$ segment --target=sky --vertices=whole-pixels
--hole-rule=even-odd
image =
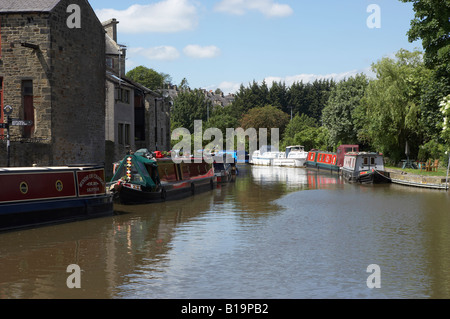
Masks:
[[[408,42],[407,32],[414,15],[411,3],[404,3],[398,0],[204,0],[88,0],[102,22],[115,17],[118,21],[118,43],[127,46],[126,71],[141,65],[169,75],[173,84],[180,84],[184,77],[192,89],[197,88],[212,90],[219,88],[226,94],[237,92],[242,83],[246,88],[254,81],[261,84],[264,80],[269,87],[273,81],[283,82],[288,86],[301,81],[305,83],[317,79],[332,78],[338,81],[363,72],[372,77],[371,65],[384,57],[392,57],[399,49],[422,50],[421,42]]]

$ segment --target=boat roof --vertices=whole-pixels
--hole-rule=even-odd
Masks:
[[[346,156],[355,156],[372,155],[379,155],[381,156],[382,154],[375,152],[349,152],[344,155]]]
[[[95,168],[103,168],[103,166],[97,165],[69,165],[65,166],[48,166],[42,167],[38,166],[22,167],[0,167],[0,173],[7,173],[5,172],[14,173],[26,171],[29,172],[55,171],[74,170],[89,170]]]

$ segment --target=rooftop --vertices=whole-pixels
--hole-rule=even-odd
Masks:
[[[48,12],[52,10],[61,0],[0,0],[0,12]]]

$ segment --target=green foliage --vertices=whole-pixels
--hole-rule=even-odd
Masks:
[[[267,137],[270,138],[270,134],[271,128],[278,128],[280,136],[283,134],[285,128],[289,121],[289,117],[287,114],[271,105],[268,106],[253,108],[246,113],[242,118],[240,123],[242,128],[245,130],[249,128],[255,128],[258,133],[259,128],[268,128]]]
[[[357,143],[357,128],[354,124],[355,110],[360,104],[362,98],[364,97],[365,91],[369,83],[369,81],[363,73],[345,80],[338,83],[331,91],[328,103],[323,110],[322,117],[323,125],[328,129],[331,143],[336,146],[339,144],[353,144]]]
[[[126,73],[126,76],[136,82],[152,90],[163,88],[165,81],[171,79],[169,75],[163,73],[159,73],[152,69],[144,66],[138,66],[131,70]]]
[[[376,150],[384,153],[389,157],[397,161],[404,157],[405,144],[407,140],[411,148],[411,155],[416,157],[418,146],[422,143],[423,132],[426,128],[421,127],[419,119],[421,115],[420,100],[423,85],[430,79],[430,71],[426,69],[422,61],[420,51],[411,52],[401,49],[396,55],[396,59],[384,58],[371,66],[377,76],[377,80],[371,81],[366,89],[366,93],[355,113],[355,121],[360,128],[358,132],[358,139],[368,141]]]
[[[188,91],[190,90],[181,91],[178,95],[174,100],[174,102],[171,113],[171,120],[176,126],[174,127],[172,124],[172,128],[183,127],[187,129],[192,133],[194,132],[194,121],[197,120],[207,121],[207,117],[208,107],[212,110],[212,106],[210,101],[206,100],[204,95],[201,90],[195,89],[196,90]]]
[[[313,148],[326,149],[328,145],[328,131],[325,127],[321,127],[318,125],[316,120],[310,117],[305,114],[299,115],[297,114],[289,123],[286,127],[283,139],[282,138],[281,147],[283,150],[286,146],[295,145],[303,145],[307,151]]]
[[[411,22],[411,27],[407,34],[410,42],[420,39],[422,39],[422,44],[425,51],[424,59],[427,66],[434,69],[438,72],[440,77],[450,77],[450,23],[449,19],[450,15],[450,1],[446,0],[400,0],[403,2],[412,2],[415,13],[415,17]]]
[[[441,136],[444,140],[448,148],[449,146],[450,148],[450,94],[443,99],[442,100],[440,104],[440,112],[442,113],[443,117],[443,121],[441,129],[442,129],[441,134]]]

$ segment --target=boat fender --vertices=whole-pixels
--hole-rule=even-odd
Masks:
[[[161,198],[164,202],[165,201],[167,196],[167,193],[164,187],[163,189],[162,187],[161,192]]]
[[[195,186],[192,182],[190,188],[191,186],[191,194],[194,195],[195,193]]]

